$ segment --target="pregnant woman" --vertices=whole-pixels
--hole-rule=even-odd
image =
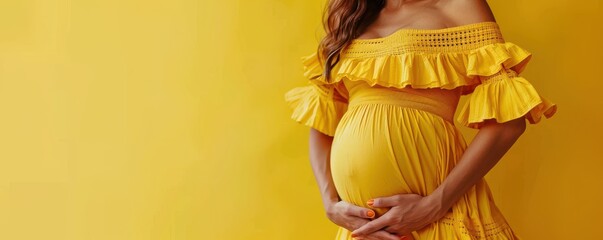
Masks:
[[[519,239],[496,206],[484,177],[509,149],[525,130],[527,121],[532,124],[553,116],[558,106],[541,96],[527,80],[519,75],[530,61],[531,53],[512,43],[505,41],[486,0],[331,0],[326,8],[325,35],[316,52],[302,59],[309,84],[289,90],[284,98],[293,110],[292,119],[310,127],[310,160],[328,218],[340,227],[335,239],[374,239],[383,240],[408,239]],[[461,95],[469,96],[456,119],[460,125],[480,130],[468,146],[455,124],[454,117]]]

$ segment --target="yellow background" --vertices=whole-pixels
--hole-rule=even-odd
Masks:
[[[291,121],[282,95],[287,89],[304,84],[299,57],[313,52],[322,33],[320,22],[323,1],[262,0],[246,1],[144,1],[0,0],[0,239],[218,239],[332,239],[337,227],[326,219],[308,160],[308,129]],[[526,239],[600,239],[603,234],[601,225],[603,168],[602,126],[603,110],[601,70],[603,66],[601,0],[572,1],[566,0],[538,1],[502,0],[489,2],[506,38],[532,52],[534,56],[524,75],[541,93],[559,106],[558,115],[532,126],[487,177],[499,206],[518,233]],[[462,128],[469,142],[476,130]]]

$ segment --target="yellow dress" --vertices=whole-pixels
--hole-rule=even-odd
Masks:
[[[305,69],[304,75],[310,80],[307,85],[288,90],[284,98],[292,110],[292,119],[333,137],[330,159],[333,181],[341,199],[363,207],[370,208],[365,202],[369,199],[403,193],[414,193],[426,196],[437,188],[461,157],[467,145],[453,121],[460,95],[469,95],[456,120],[463,126],[480,129],[485,119],[495,119],[500,123],[525,116],[530,124],[538,123],[543,116],[552,117],[557,109],[556,105],[542,97],[526,79],[520,76],[531,57],[531,53],[504,39],[496,22],[481,22],[443,29],[401,29],[386,37],[371,39],[355,39],[341,52],[340,60],[332,70],[331,80],[327,81],[322,74],[323,69],[315,53],[301,59]],[[486,181],[481,178],[451,209],[446,216],[422,229],[412,233],[415,239],[519,239],[496,206]],[[350,232],[340,226],[335,239],[352,240]],[[388,209],[374,208],[379,217]]]

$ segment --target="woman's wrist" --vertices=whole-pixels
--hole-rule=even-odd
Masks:
[[[326,212],[328,212],[331,206],[332,206],[341,200],[337,197],[338,198],[331,198],[323,199],[323,206]]]
[[[439,190],[437,189],[425,197],[424,199],[426,203],[432,210],[434,212],[439,216],[444,216],[449,210],[451,206],[452,208],[452,203],[446,201],[441,191],[437,191]]]
[[[332,221],[334,221],[334,217],[335,217],[337,213],[336,210],[336,204],[340,201],[331,199],[324,202],[324,206],[325,214],[328,219]]]

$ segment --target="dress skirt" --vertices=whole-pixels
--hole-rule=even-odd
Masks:
[[[404,193],[413,193],[425,196],[434,191],[442,182],[460,159],[467,145],[461,133],[451,120],[438,113],[451,106],[405,92],[393,91],[386,88],[367,88],[363,91],[351,94],[348,108],[336,129],[332,145],[330,160],[333,181],[341,199],[356,205],[375,210],[377,217],[382,216],[389,208],[373,208],[365,203],[370,199]],[[493,201],[492,195],[486,182],[482,179],[456,203],[442,219],[412,233],[415,239],[519,239],[513,232]],[[336,233],[336,240],[352,240],[351,232],[341,226]]]

